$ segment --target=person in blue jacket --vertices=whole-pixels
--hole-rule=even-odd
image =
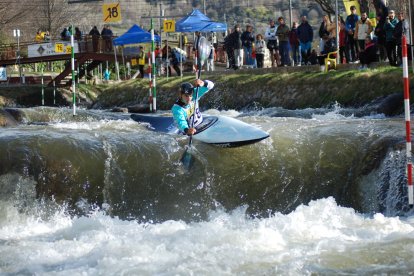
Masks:
[[[180,87],[179,96],[172,108],[173,117],[176,125],[181,132],[187,135],[194,135],[196,132],[196,126],[200,124],[203,120],[202,114],[199,109],[198,101],[203,95],[209,91],[214,87],[214,83],[208,80],[203,80],[197,79],[194,84],[194,86],[188,82],[182,83]],[[195,97],[197,87],[199,87],[197,98],[194,102],[192,97]],[[193,125],[193,117],[195,114],[194,123]]]

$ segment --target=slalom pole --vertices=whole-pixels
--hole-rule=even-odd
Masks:
[[[44,106],[44,101],[45,103],[44,98],[44,78],[43,69],[44,71],[43,67],[43,63],[42,65],[41,72],[41,84],[42,100],[42,106]]]
[[[76,91],[75,72],[75,64],[74,45],[74,38],[73,31],[74,33],[73,26],[72,24],[71,27],[71,60],[72,78],[72,91],[73,109],[73,116],[77,115],[76,114]]]
[[[53,81],[53,104],[55,107],[56,103],[56,89],[55,78]]]
[[[410,103],[409,80],[408,69],[407,46],[407,40],[405,35],[403,35],[402,40],[402,49],[403,71],[404,95],[405,122],[406,124],[406,153],[407,171],[408,197],[409,205],[412,206],[414,197],[412,178],[412,165],[411,148],[412,150],[411,142],[411,138],[410,115]]]
[[[152,100],[153,108],[153,112],[156,112],[156,79],[155,74],[156,76],[155,59],[155,39],[153,23],[153,19],[151,18],[151,47],[152,65],[152,93],[153,97]]]
[[[152,70],[151,57],[151,53],[149,53],[148,56],[148,62],[149,68],[148,66],[149,83],[149,104],[150,112],[153,112],[152,95]]]

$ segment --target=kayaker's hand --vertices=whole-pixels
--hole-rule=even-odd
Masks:
[[[190,136],[195,134],[196,133],[196,129],[194,128],[189,128],[186,133],[186,134]]]
[[[204,81],[203,81],[199,79],[197,79],[196,81],[195,79],[195,84],[193,84],[197,87],[198,85],[199,87],[204,86]]]

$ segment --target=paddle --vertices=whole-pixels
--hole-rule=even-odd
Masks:
[[[201,75],[201,69],[205,61],[209,55],[210,53],[211,48],[206,38],[204,37],[200,37],[197,44],[198,44],[197,49],[197,64],[198,68],[196,76],[197,79],[200,79]],[[184,167],[189,170],[192,166],[193,164],[193,160],[192,155],[189,149],[191,148],[192,144],[192,139],[193,135],[189,135],[189,142],[180,160]],[[194,113],[192,119],[192,121],[190,127],[194,126],[196,104],[198,98],[199,86],[197,86],[196,89],[194,100]]]

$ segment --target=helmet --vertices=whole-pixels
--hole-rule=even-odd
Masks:
[[[190,83],[188,82],[184,82],[186,83],[182,83],[180,87],[180,92],[188,95],[192,95],[193,93],[194,86]]]

